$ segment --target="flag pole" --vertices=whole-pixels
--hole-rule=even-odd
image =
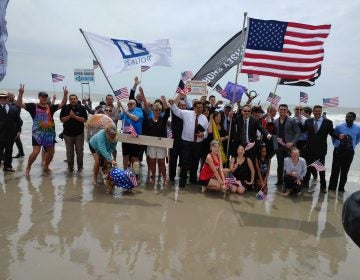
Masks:
[[[105,72],[100,62],[100,61],[95,54],[95,53],[90,45],[90,44],[87,39],[82,29],[80,27],[79,30],[83,36],[86,42],[92,53],[97,61],[102,72],[110,87],[113,93],[114,93],[115,90],[114,89],[105,73]]]
[[[231,111],[233,111],[234,107],[236,91],[237,82],[238,78],[239,71],[241,68],[242,62],[243,60],[242,57],[239,64],[237,64],[236,72],[234,89],[233,94],[231,107]],[[244,46],[243,46],[245,39],[245,33],[247,33],[246,29],[245,31],[245,27],[247,16],[247,12],[245,12],[244,15],[243,23],[242,32],[240,40],[241,56],[243,56],[244,52]],[[229,153],[230,139],[231,130],[232,126],[232,122],[233,118],[230,119],[230,120],[227,145],[226,157],[228,158]]]
[[[270,106],[272,107],[273,106],[273,102],[276,95],[277,88],[279,84],[281,79],[279,78],[278,77],[274,91],[272,100]]]

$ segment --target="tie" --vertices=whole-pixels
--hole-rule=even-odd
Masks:
[[[2,106],[5,112],[6,113],[7,113],[6,106],[4,103]]]
[[[318,119],[314,119],[314,125],[315,135],[318,131]]]
[[[246,144],[247,142],[247,119],[244,119],[243,128],[242,134],[243,144]]]
[[[195,144],[197,141],[197,137],[196,133],[199,131],[197,131],[198,121],[198,115],[196,115],[195,123],[194,134],[194,140]]]

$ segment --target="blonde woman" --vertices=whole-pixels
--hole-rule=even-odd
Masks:
[[[167,138],[167,121],[169,117],[170,113],[170,109],[166,101],[165,97],[162,96],[161,98],[163,105],[159,103],[153,103],[153,117],[144,121],[144,134],[150,136]],[[155,183],[156,169],[156,164],[157,162],[159,173],[163,179],[163,184],[167,184],[166,177],[166,171],[165,160],[167,153],[167,149],[163,147],[147,146],[147,155],[149,158],[150,171],[151,173],[150,182],[151,184]],[[161,114],[164,107],[164,114],[162,117]]]
[[[112,154],[116,149],[118,138],[117,128],[116,128],[115,124],[109,124],[103,129],[99,131],[94,135],[91,138],[89,142],[89,147],[94,159],[93,176],[93,183],[96,184],[97,182],[97,178],[100,166],[100,160],[103,159],[112,165],[117,165],[116,161],[113,158]]]
[[[224,171],[222,165],[222,159],[220,149],[219,142],[215,140],[210,141],[210,152],[207,156],[204,164],[200,172],[199,178],[199,182],[202,186],[202,192],[205,192],[207,189],[225,192],[226,190]]]

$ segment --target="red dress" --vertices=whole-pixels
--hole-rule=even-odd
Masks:
[[[214,177],[214,174],[208,163],[205,162],[200,172],[199,177],[200,180],[205,181],[210,179]],[[220,160],[218,155],[216,156],[210,153],[211,157],[212,157],[215,168],[218,169],[220,166]]]

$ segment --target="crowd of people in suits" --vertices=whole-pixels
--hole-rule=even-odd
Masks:
[[[75,94],[68,94],[67,87],[63,88],[63,98],[59,104],[49,103],[48,94],[44,92],[38,93],[39,103],[23,103],[24,85],[20,85],[19,93],[16,103],[13,94],[0,91],[0,152],[5,172],[14,172],[12,165],[12,153],[14,142],[18,147],[19,151],[15,158],[24,156],[20,138],[22,123],[20,116],[21,107],[29,112],[33,120],[32,133],[32,143],[33,149],[28,159],[25,175],[29,177],[32,164],[43,149],[43,170],[50,171],[49,165],[54,155],[55,131],[54,113],[61,108],[60,118],[64,128],[62,135],[66,145],[66,159],[68,170],[73,173],[75,162],[79,172],[83,169],[84,129],[89,114],[106,114],[113,120],[113,124],[109,125],[88,139],[90,150],[94,158],[93,180],[96,184],[100,166],[104,161],[116,166],[118,134],[119,128],[125,133],[158,137],[169,137],[172,131],[173,146],[169,151],[164,147],[146,146],[130,143],[122,143],[123,169],[132,168],[135,173],[139,175],[145,151],[148,170],[148,179],[150,184],[156,183],[157,168],[163,184],[174,181],[179,174],[178,187],[183,188],[189,183],[201,185],[203,192],[207,190],[229,191],[240,194],[252,190],[260,190],[267,193],[269,172],[272,157],[277,156],[277,184],[285,195],[301,193],[302,189],[308,187],[311,174],[316,178],[318,173],[311,163],[318,162],[325,166],[325,157],[328,151],[327,138],[331,136],[334,144],[333,159],[328,189],[325,177],[325,171],[319,171],[321,193],[326,193],[326,189],[344,191],[348,172],[354,156],[354,149],[360,141],[360,126],[354,123],[357,115],[353,112],[347,112],[345,121],[334,128],[333,123],[322,114],[322,106],[316,105],[312,108],[296,106],[292,117],[287,104],[275,106],[271,103],[265,112],[260,105],[251,105],[252,97],[243,106],[239,100],[236,104],[221,104],[214,95],[190,101],[188,96],[179,92],[174,99],[167,100],[164,96],[150,103],[146,98],[137,76],[132,87],[127,107],[118,101],[116,107],[113,95],[107,95],[104,102],[93,109],[90,100],[79,101]]]

